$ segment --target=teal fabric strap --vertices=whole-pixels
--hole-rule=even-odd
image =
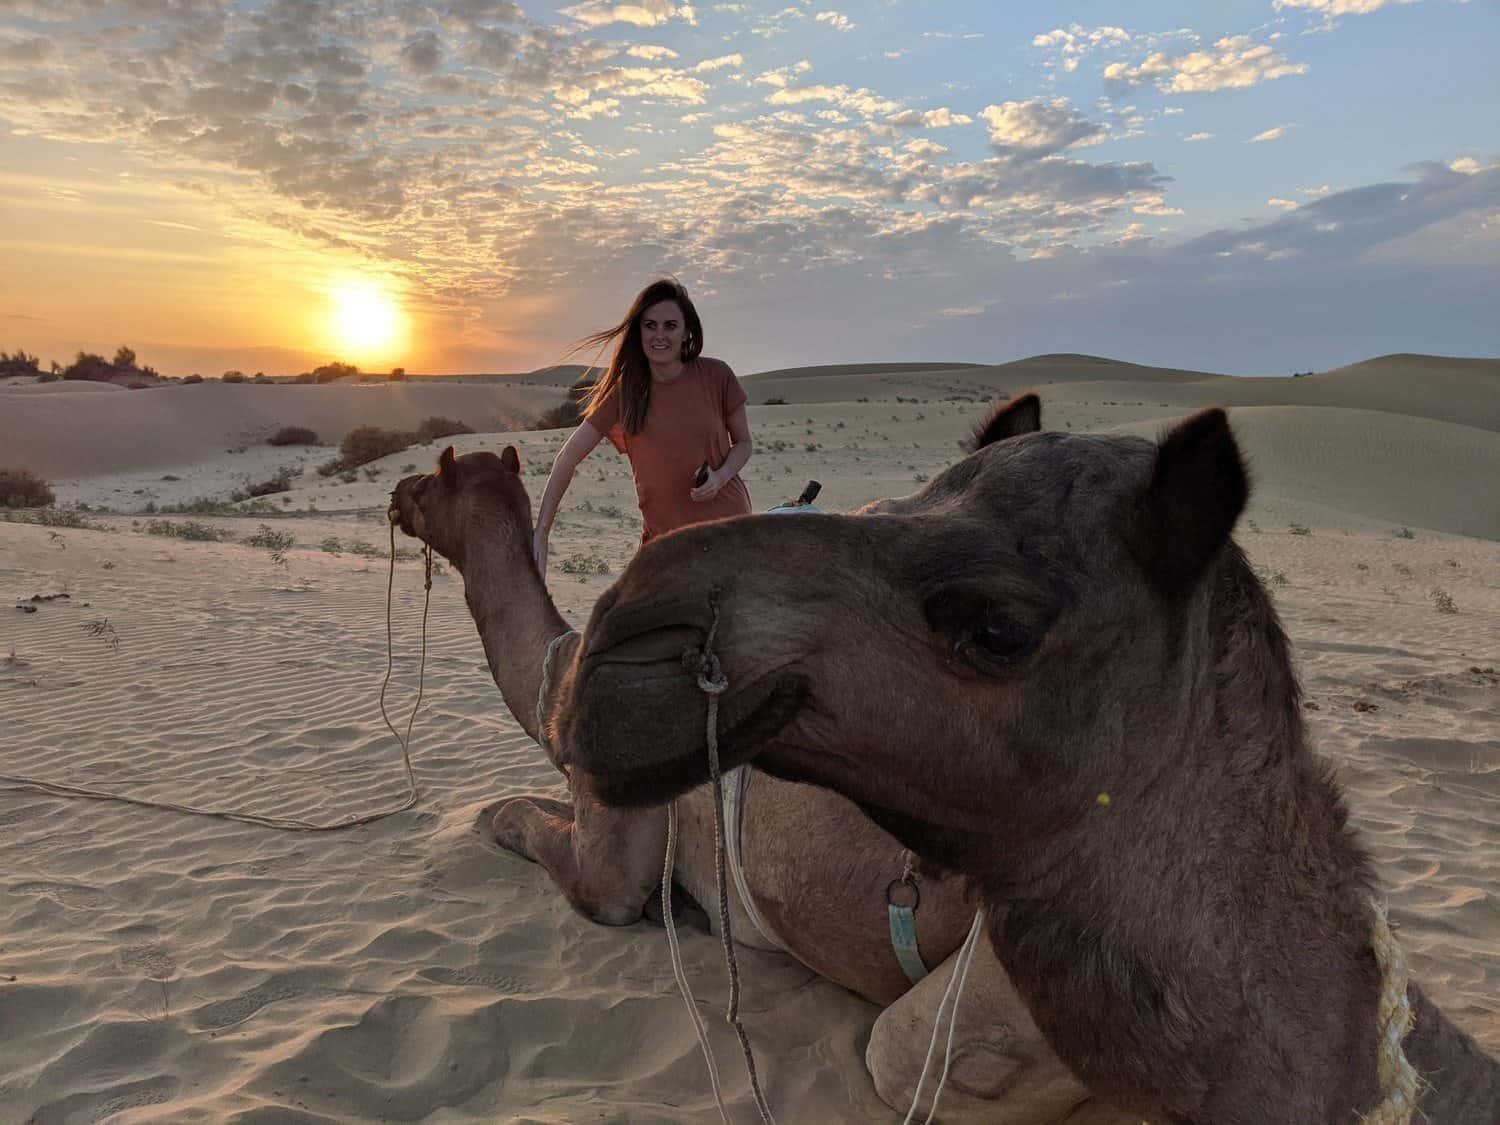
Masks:
[[[914,912],[910,907],[888,903],[889,928],[893,950],[902,969],[913,985],[926,977],[928,970],[918,950]]]

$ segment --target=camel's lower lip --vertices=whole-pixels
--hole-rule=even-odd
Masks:
[[[588,773],[596,793],[609,805],[638,806],[662,803],[709,778],[709,734],[704,722],[708,699],[695,686],[691,697],[675,691],[672,698],[639,703],[662,724],[650,726],[662,734],[654,743],[659,755],[647,760],[620,754],[619,732],[611,726],[596,746],[584,741],[568,743],[562,754],[566,764]],[[766,689],[746,684],[751,697],[719,696],[722,702],[713,736],[721,771],[749,762],[810,705],[810,688],[803,677],[782,671]],[[573,701],[588,706],[588,686],[584,686],[584,699]],[[672,680],[684,673],[672,672]],[[646,733],[637,727],[632,734]]]

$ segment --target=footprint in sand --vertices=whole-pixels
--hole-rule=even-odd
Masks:
[[[139,971],[149,979],[161,981],[169,980],[177,970],[177,963],[167,952],[158,946],[148,944],[128,947],[121,951],[119,958],[122,967]]]
[[[505,994],[517,994],[526,991],[527,983],[516,977],[495,973],[487,970],[472,968],[433,967],[418,972],[419,977],[440,984],[459,986],[476,986],[483,987]]]
[[[192,1015],[193,1025],[201,1030],[218,1031],[241,1023],[272,1003],[302,997],[308,993],[307,989],[287,983],[268,983],[257,987],[239,996],[205,1005],[195,1010]]]
[[[106,1089],[71,1095],[40,1109],[30,1118],[29,1125],[95,1125],[128,1110],[167,1103],[174,1097],[180,1084],[176,1079],[160,1076],[140,1081],[123,1084]]]
[[[45,896],[65,907],[81,909],[97,909],[113,905],[114,899],[109,893],[99,888],[78,884],[33,881],[11,885],[15,894]]]

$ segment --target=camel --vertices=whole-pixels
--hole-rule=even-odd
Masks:
[[[552,602],[530,553],[532,511],[515,447],[456,456],[451,446],[441,453],[436,473],[403,478],[392,493],[389,516],[404,532],[425,542],[458,570],[492,675],[511,714],[568,780],[572,803],[537,795],[509,797],[481,812],[481,830],[503,849],[543,866],[575,909],[596,922],[620,927],[637,922],[658,895],[667,833],[666,805],[618,810],[599,801],[584,774],[563,768],[549,714],[566,689],[580,643]],[[730,887],[731,928],[737,944],[784,951],[818,974],[881,1006],[866,1054],[867,1067],[881,1099],[904,1114],[914,1098],[941,997],[975,910],[961,881],[918,869],[916,923],[919,952],[934,970],[913,987],[892,950],[886,897],[903,870],[903,847],[845,798],[831,791],[754,772],[746,790],[742,835],[744,878],[770,936],[759,932],[734,887]],[[980,1121],[1014,1125],[1120,1125],[1129,1119],[1100,1104],[1052,1052],[998,964],[983,950],[970,970],[969,993],[987,997],[990,1020],[980,1034],[960,1018],[954,1074],[941,1098],[942,1121]],[[716,903],[712,790],[701,785],[678,796],[679,834],[675,880],[698,904]],[[613,735],[623,746],[649,733],[650,718],[626,705],[615,719]],[[925,1114],[934,1083],[929,1081],[921,1102]]]
[[[556,713],[562,765],[610,807],[659,804],[704,780],[703,702],[691,677],[678,671],[686,638],[703,647],[718,616],[713,648],[729,686],[719,698],[718,747],[724,769],[742,765],[842,792],[929,866],[961,874],[984,907],[988,944],[1052,1049],[1101,1101],[1144,1118],[1172,1123],[1355,1122],[1390,1096],[1377,1068],[1382,966],[1375,950],[1375,879],[1330,769],[1308,748],[1287,638],[1265,591],[1230,534],[1250,494],[1242,457],[1224,411],[1207,409],[1175,425],[1159,440],[1042,431],[1035,395],[1000,405],[976,436],[975,451],[916,493],[850,514],[794,519],[757,515],[684,529],[644,547],[595,606]],[[1420,1077],[1416,1120],[1462,1125],[1500,1122],[1500,1067],[1412,983],[1404,990],[1415,1017],[1403,1050]],[[626,707],[640,716],[628,741],[614,735]]]

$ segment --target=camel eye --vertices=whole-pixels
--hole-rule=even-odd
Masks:
[[[1039,633],[1027,623],[997,607],[988,591],[951,586],[927,599],[924,609],[929,625],[947,639],[950,653],[957,661],[981,673],[1000,674],[1031,654],[1037,646]]]
[[[1034,634],[1022,624],[1010,618],[991,614],[972,635],[971,642],[975,656],[981,657],[984,662],[1007,665],[1015,663],[1029,655],[1035,648]]]

